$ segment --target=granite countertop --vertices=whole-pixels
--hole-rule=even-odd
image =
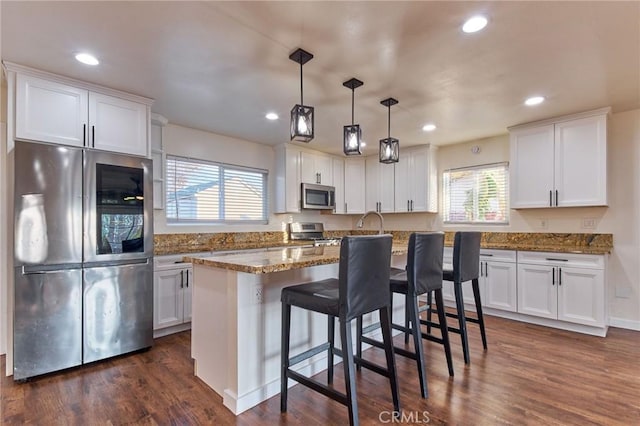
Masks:
[[[326,246],[324,247],[287,247],[256,252],[223,255],[224,254],[201,257],[191,257],[185,256],[184,260],[194,264],[220,268],[240,272],[259,274],[277,272],[314,266],[339,263],[340,246]],[[407,243],[394,242],[391,254],[398,255],[407,254]]]

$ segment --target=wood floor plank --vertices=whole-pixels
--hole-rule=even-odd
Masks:
[[[403,423],[478,425],[640,425],[640,332],[612,328],[604,339],[491,317],[486,317],[489,350],[483,351],[477,326],[470,326],[471,365],[464,366],[459,339],[452,338],[455,378],[449,378],[442,346],[424,341],[430,398],[422,400],[414,360],[397,357]],[[37,378],[25,383],[16,383],[9,377],[0,378],[0,420],[1,424],[122,425],[292,425],[319,426],[348,424],[348,415],[345,407],[299,385],[289,389],[288,413],[279,413],[279,395],[236,417],[223,406],[221,397],[193,375],[193,362],[190,356],[190,332],[184,332],[157,339],[152,349]],[[366,425],[388,423],[392,406],[388,380],[364,369],[356,375],[361,424]],[[365,356],[373,362],[384,364],[384,353],[376,348],[365,352]],[[334,387],[344,390],[341,364],[335,370]],[[399,335],[395,345],[403,346],[403,338]],[[326,381],[326,374],[322,373],[316,378]],[[0,367],[4,369],[5,358],[1,357]]]

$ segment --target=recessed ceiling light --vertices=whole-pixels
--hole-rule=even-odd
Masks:
[[[425,124],[422,128],[423,131],[428,132],[432,131],[436,129],[436,125],[431,123],[427,124]]]
[[[78,53],[75,57],[78,61],[84,64],[88,65],[92,65],[94,66],[99,64],[99,63],[98,59],[94,56],[90,54],[86,53]]]
[[[487,24],[487,18],[481,15],[477,15],[467,20],[464,24],[462,28],[463,32],[468,33],[473,33],[482,30]]]
[[[273,112],[269,112],[271,113],[267,113],[265,117],[269,120],[277,120],[279,118],[278,114],[277,114]]]
[[[535,97],[531,97],[525,100],[525,105],[530,106],[532,106],[540,104],[545,100],[545,98],[541,96],[533,96]]]

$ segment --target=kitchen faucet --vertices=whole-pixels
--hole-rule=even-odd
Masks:
[[[383,216],[378,212],[376,211],[367,211],[366,213],[361,216],[356,224],[357,229],[358,228],[362,228],[364,223],[364,219],[368,216],[372,214],[374,214],[378,216],[380,220],[379,235],[383,234],[384,222]]]

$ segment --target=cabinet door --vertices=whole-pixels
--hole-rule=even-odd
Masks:
[[[335,188],[335,206],[334,213],[338,214],[342,214],[346,213],[345,200],[345,183],[344,179],[345,165],[345,161],[341,158],[332,158],[333,172],[332,170],[333,178],[333,185]]]
[[[517,296],[516,292],[517,274],[517,267],[515,263],[508,263],[485,261],[483,269],[483,277],[485,294],[482,301],[483,305],[492,308],[515,312],[517,311]]]
[[[154,271],[154,326],[154,330],[181,324],[183,321],[184,309],[182,292],[184,285],[184,269],[172,269],[168,270]]]
[[[429,194],[431,170],[430,169],[430,157],[432,154],[428,148],[422,148],[411,152],[409,174],[409,180],[411,212],[419,212],[436,211],[429,203],[431,194]],[[399,187],[396,183],[396,189]]]
[[[395,194],[394,199],[395,212],[407,212],[411,211],[410,201],[413,193],[412,171],[412,154],[408,153],[401,153],[399,160],[394,167],[394,190]]]
[[[84,146],[86,134],[88,114],[88,91],[34,77],[17,74],[16,93],[16,138],[47,142],[75,146]]]
[[[326,185],[333,186],[333,176],[332,172],[333,168],[332,159],[331,157],[322,155],[318,155],[315,159],[315,167],[319,176],[319,184]]]
[[[510,135],[510,155],[511,159],[510,168],[511,208],[550,207],[551,203],[550,197],[554,188],[554,125],[542,126],[512,131]]]
[[[607,204],[606,172],[606,115],[602,115],[558,123],[555,126],[555,188],[558,192],[557,203],[558,207],[575,206],[599,206]]]
[[[378,204],[380,201],[379,166],[378,168],[379,162],[378,157],[374,156],[366,157],[366,177],[365,181],[366,189],[365,191],[366,211],[378,211]]]
[[[301,177],[303,183],[307,183],[327,185],[333,185],[332,172],[333,165],[331,157],[303,151],[301,153]]]
[[[379,174],[378,172],[379,179],[380,209],[380,213],[385,213],[394,212],[395,204],[394,168],[395,168],[393,164],[387,164],[379,163]]]
[[[591,269],[558,267],[558,319],[581,324],[596,326],[604,326],[604,308],[606,301],[606,294],[604,286],[604,271]]]
[[[358,159],[345,159],[344,180],[345,213],[352,214],[361,214],[365,212],[365,160],[360,158]]]
[[[301,177],[301,182],[304,183],[320,184],[320,179],[316,168],[315,161],[316,155],[303,151],[300,154],[300,165],[301,169],[300,173]]]
[[[148,156],[147,119],[147,109],[145,105],[114,97],[91,92],[89,96],[89,125],[91,146],[97,149],[143,156]]]
[[[553,278],[554,268],[550,266],[539,265],[517,264],[517,280],[518,286],[517,297],[518,299],[517,312],[524,314],[555,319],[557,318],[557,289]]]
[[[183,310],[182,322],[191,322],[192,314],[192,295],[193,273],[193,268],[192,267],[184,269],[184,280],[185,278],[184,287],[182,288]]]

